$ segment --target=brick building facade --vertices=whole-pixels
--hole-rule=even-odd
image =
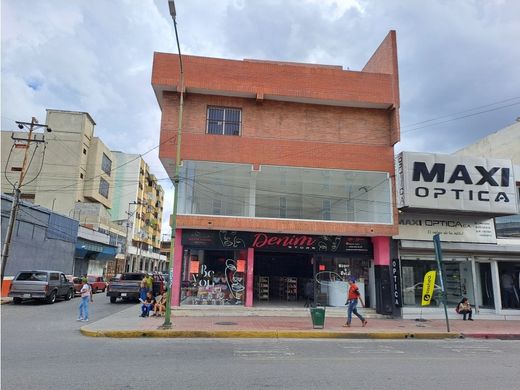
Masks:
[[[184,107],[181,150],[182,162],[175,250],[172,304],[243,304],[249,307],[263,300],[278,303],[306,298],[313,285],[312,299],[337,307],[337,288],[345,288],[342,279],[349,275],[358,278],[370,306],[384,312],[380,304],[388,290],[381,279],[387,280],[391,236],[398,233],[394,196],[394,146],[399,140],[399,95],[396,35],[391,31],[361,71],[343,70],[341,66],[318,65],[254,60],[228,60],[183,55],[184,75]],[[160,158],[170,177],[174,176],[180,92],[179,57],[172,54],[154,53],[152,84],[162,111]]]

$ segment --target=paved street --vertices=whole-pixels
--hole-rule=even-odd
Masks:
[[[520,379],[520,341],[482,340],[300,340],[252,339],[120,339],[83,337],[79,332],[80,323],[76,322],[78,298],[68,302],[59,302],[53,305],[38,304],[2,305],[2,389],[82,389],[100,386],[106,389],[141,389],[146,388],[179,389],[223,388],[230,389],[278,388],[291,389],[392,389],[440,389],[444,388],[471,389],[516,389]],[[95,320],[129,307],[128,303],[111,305],[103,294],[97,294],[93,305],[91,317]]]

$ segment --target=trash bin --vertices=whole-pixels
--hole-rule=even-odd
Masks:
[[[310,309],[311,317],[314,329],[323,329],[324,327],[325,315],[325,307],[311,307]]]

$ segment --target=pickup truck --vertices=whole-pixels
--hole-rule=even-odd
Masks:
[[[66,278],[65,274],[58,271],[38,270],[22,271],[17,274],[12,283],[8,296],[13,298],[13,304],[20,304],[24,299],[37,299],[44,300],[51,305],[55,302],[57,297],[62,297],[66,300],[72,299],[74,295],[74,285]]]
[[[146,275],[146,273],[135,272],[137,273],[123,273],[119,279],[117,280],[110,281],[107,288],[107,296],[110,297],[110,302],[115,304],[117,298],[138,300],[139,296],[140,286],[141,281]]]
[[[115,303],[118,297],[127,300],[138,300],[140,295],[140,284],[142,280],[147,274],[143,272],[131,272],[121,274],[120,278],[112,280],[108,283],[107,292],[107,296],[110,297],[110,302]],[[164,290],[164,281],[161,274],[152,274],[154,280],[153,287],[154,295],[162,294]]]

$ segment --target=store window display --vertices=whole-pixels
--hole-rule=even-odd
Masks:
[[[243,305],[245,300],[245,273],[247,253],[244,251],[223,251],[201,250],[191,250],[187,249],[184,254],[182,273],[181,302],[182,305]]]
[[[421,306],[424,275],[429,271],[433,270],[438,271],[438,267],[436,261],[416,260],[402,260],[402,286],[403,302],[404,306]],[[445,280],[445,286],[448,305],[456,306],[460,301],[463,296],[473,296],[471,269],[469,263],[457,261],[443,263],[443,269]],[[433,296],[431,300],[430,307],[439,307],[442,303],[442,292],[439,272],[437,272]]]

